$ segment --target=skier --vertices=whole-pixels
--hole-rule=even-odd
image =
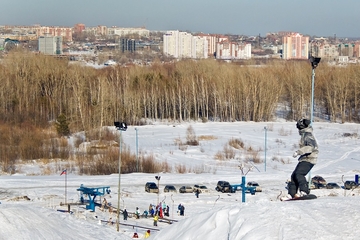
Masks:
[[[317,162],[318,152],[318,146],[315,138],[313,134],[313,129],[311,125],[311,121],[307,119],[301,119],[297,121],[296,127],[299,131],[299,134],[301,137],[299,145],[301,147],[296,151],[294,152],[293,157],[295,158],[299,156],[297,165],[291,176],[291,181],[288,182],[288,194],[291,195],[286,197],[290,198],[294,198],[306,195],[310,193],[309,187],[305,177],[310,171]],[[300,190],[300,195],[297,194],[298,190]]]

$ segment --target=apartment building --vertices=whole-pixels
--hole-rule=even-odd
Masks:
[[[308,59],[309,51],[309,38],[308,36],[304,36],[298,33],[293,33],[283,37],[283,48],[282,46],[283,52],[283,59]]]
[[[102,26],[100,25],[98,26],[97,27],[97,35],[108,35],[108,28],[106,26]]]
[[[136,50],[136,41],[133,39],[127,39],[123,38],[121,39],[120,40],[120,48],[121,52],[135,52]]]
[[[355,44],[349,43],[342,43],[338,45],[338,51],[340,56],[344,56],[353,57],[355,56],[354,52],[355,48]]]
[[[176,58],[192,58],[197,59],[204,58],[208,58],[209,47],[207,38],[203,36],[194,36],[190,33],[177,31],[167,31],[163,36],[163,53],[166,55],[172,56]]]
[[[208,52],[207,53],[207,57],[214,57],[214,56],[216,52],[216,44],[218,41],[218,37],[217,35],[209,34],[199,34],[195,36],[198,36],[206,39],[208,44],[207,48]]]
[[[142,37],[149,37],[150,33],[150,31],[144,28],[125,28],[113,27],[109,27],[108,29],[107,27],[108,35],[117,35],[121,37],[128,35],[136,34]]]
[[[217,43],[216,52],[216,59],[229,59],[227,60],[234,59],[251,59],[251,44],[241,43],[236,43],[226,40]]]
[[[354,55],[357,59],[358,58],[360,57],[360,43],[358,42],[357,41],[354,45]]]
[[[72,41],[72,28],[70,27],[61,27],[49,26],[51,27],[45,26],[39,26],[35,28],[34,29],[38,37],[43,36],[48,36],[61,37],[66,41]]]
[[[334,61],[338,58],[339,54],[338,49],[338,44],[333,44],[329,42],[327,38],[322,38],[320,39],[316,39],[310,42],[310,46],[309,47],[310,51],[309,55],[319,57],[324,61]]]
[[[85,29],[85,24],[79,23],[77,24],[75,24],[73,30],[74,33],[78,34],[82,33]]]
[[[205,37],[197,36],[193,36],[192,38],[192,42],[191,47],[192,45],[191,51],[192,49],[191,56],[194,58],[199,59],[204,58],[208,58],[208,42],[206,38]]]
[[[63,53],[62,48],[63,43],[62,38],[62,36],[40,36],[38,40],[38,48],[39,52],[44,54],[51,55],[58,55]]]
[[[6,37],[13,39],[15,39],[21,41],[32,40],[36,40],[41,36],[61,36],[64,40],[68,41],[72,41],[72,28],[68,27],[59,27],[53,26],[47,27],[49,26],[32,25],[34,26],[5,26],[5,29],[11,30],[11,34],[8,34]]]

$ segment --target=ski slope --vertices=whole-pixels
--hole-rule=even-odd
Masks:
[[[121,194],[120,209],[126,208],[130,212],[134,212],[137,206],[142,211],[148,208],[149,204],[156,204],[158,198],[170,206],[170,218],[179,221],[172,224],[158,222],[158,231],[151,231],[151,239],[193,240],[212,239],[285,239],[357,239],[360,234],[358,224],[360,216],[360,189],[349,190],[339,189],[316,189],[311,192],[319,197],[315,200],[287,202],[278,201],[278,195],[286,193],[285,184],[296,164],[296,159],[291,157],[299,138],[294,122],[280,122],[266,123],[243,122],[239,123],[209,123],[157,124],[137,127],[139,137],[138,141],[141,151],[153,154],[160,161],[165,161],[170,165],[185,164],[190,172],[183,174],[177,174],[174,166],[173,172],[152,174],[136,173],[121,175]],[[38,175],[40,166],[35,161],[21,167],[22,173],[11,175],[1,174],[0,179],[0,239],[99,239],[105,237],[111,239],[130,239],[135,231],[142,238],[147,229],[154,228],[152,218],[135,219],[131,216],[126,222],[121,218],[120,232],[116,232],[116,224],[106,224],[109,219],[116,220],[116,214],[96,208],[95,212],[88,211],[83,205],[71,205],[71,214],[62,211],[68,208],[59,204],[65,201],[64,175],[56,174],[46,176]],[[342,180],[354,180],[355,175],[360,173],[360,153],[359,124],[314,123],[314,134],[318,141],[320,150],[318,163],[311,172],[310,176],[321,175],[329,182],[335,182],[342,186]],[[246,177],[246,181],[257,181],[264,190],[254,195],[246,194],[246,201],[242,202],[241,192],[228,194],[214,191],[217,181],[226,180],[233,184],[241,184],[241,172],[238,166],[245,157],[245,151],[238,151],[234,160],[214,160],[216,153],[223,151],[225,144],[232,138],[239,138],[248,146],[258,150],[262,163],[244,163],[245,169],[251,168]],[[117,206],[117,195],[118,174],[103,176],[80,176],[74,171],[69,171],[67,178],[67,202],[74,203],[79,200],[79,192],[75,190],[82,184],[89,187],[110,186],[112,191],[106,198],[111,205]],[[165,184],[172,184],[178,189],[183,185],[204,184],[210,189],[210,193],[202,193],[197,199],[194,194],[166,193],[162,191]],[[210,140],[200,141],[200,145],[181,149],[174,142],[179,139],[186,141],[186,131],[189,125],[193,127],[197,136],[215,136]],[[144,189],[145,182],[154,181],[157,174],[161,175],[160,186],[160,194],[146,193]],[[135,129],[131,125],[123,135],[124,143],[135,151]],[[180,202],[185,205],[185,216],[178,216],[176,207]],[[267,146],[265,163],[264,152],[265,139]],[[265,138],[264,126],[268,128]]]

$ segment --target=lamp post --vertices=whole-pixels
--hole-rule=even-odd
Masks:
[[[319,63],[321,59],[322,58],[316,57],[311,56],[309,59],[312,66],[312,84],[311,101],[311,126],[313,122],[313,118],[314,102],[314,90],[315,74],[315,70]]]
[[[313,118],[314,104],[314,90],[315,74],[315,70],[318,65],[320,62],[321,58],[317,57],[310,56],[312,57],[309,58],[312,68],[312,84],[311,101],[311,110],[310,117],[311,125],[312,127],[314,116]],[[311,185],[311,170],[308,174],[308,179],[309,189]]]
[[[265,133],[265,149],[264,153],[265,151],[264,162],[265,162],[264,169],[266,173],[266,166],[267,154],[266,156],[267,152],[267,127],[264,127]]]
[[[117,130],[119,130],[120,133],[119,138],[119,153],[118,172],[118,193],[117,212],[117,231],[119,232],[120,213],[120,194],[121,176],[121,160],[122,144],[121,139],[122,135],[122,131],[126,131],[127,129],[127,124],[124,122],[114,122],[114,124]]]
[[[157,177],[156,175],[155,178],[158,182],[158,193],[157,204],[159,204],[159,196],[160,188],[159,184],[161,176],[160,177],[158,173]]]
[[[137,172],[139,172],[138,159],[139,161],[138,154],[138,130],[139,129],[135,128],[136,134],[136,157],[137,169],[136,167]]]

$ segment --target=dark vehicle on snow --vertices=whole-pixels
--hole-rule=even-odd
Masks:
[[[176,192],[176,188],[172,185],[166,185],[164,188],[164,192]]]
[[[341,187],[336,183],[327,183],[326,188],[329,189],[340,189]]]
[[[159,191],[158,186],[153,182],[147,182],[145,185],[145,191],[151,193],[158,193]]]
[[[226,181],[218,181],[217,185],[215,189],[217,191],[225,193],[226,192],[231,192],[231,188],[232,190],[230,183]]]
[[[344,188],[348,190],[353,189],[358,187],[358,184],[354,181],[345,181],[344,186]]]

